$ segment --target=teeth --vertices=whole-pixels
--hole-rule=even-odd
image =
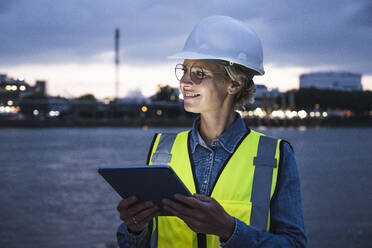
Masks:
[[[185,93],[185,96],[194,97],[195,96],[199,96],[199,94],[189,93]]]

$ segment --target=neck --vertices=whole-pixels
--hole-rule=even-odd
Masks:
[[[237,115],[232,109],[229,111],[224,111],[212,113],[205,114],[201,114],[199,132],[201,136],[207,145],[210,147],[213,140],[217,138],[233,124],[237,117]]]

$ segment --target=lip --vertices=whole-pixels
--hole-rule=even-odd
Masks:
[[[192,92],[184,92],[183,95],[184,99],[191,99],[196,98],[200,96],[200,94]]]

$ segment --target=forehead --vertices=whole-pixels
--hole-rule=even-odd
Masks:
[[[204,69],[215,71],[220,71],[225,69],[221,66],[204,60],[203,60],[185,59],[183,63],[185,66],[189,67],[194,66],[198,66]]]

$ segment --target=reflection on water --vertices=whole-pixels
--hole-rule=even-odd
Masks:
[[[119,198],[95,170],[100,166],[111,165],[140,164],[145,162],[147,150],[154,133],[166,130],[164,129],[140,128],[44,129],[0,129],[0,221],[0,247],[32,247],[92,247],[96,244],[114,242],[116,229],[120,222],[115,209]],[[372,214],[366,211],[372,204],[372,194],[367,193],[372,187],[372,169],[371,165],[372,155],[372,129],[364,128],[341,128],[333,129],[323,128],[317,129],[300,127],[302,128],[268,128],[260,131],[273,136],[289,140],[294,146],[300,173],[307,233],[309,237],[309,247],[366,247],[368,234],[372,233]],[[184,130],[184,128],[166,129],[171,132]]]

